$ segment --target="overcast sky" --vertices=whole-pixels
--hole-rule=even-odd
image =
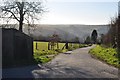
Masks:
[[[102,0],[101,1],[93,0],[85,0],[87,1],[79,0],[46,0],[46,2],[44,2],[45,7],[46,7],[48,12],[44,13],[43,17],[41,19],[40,23],[43,24],[89,24],[87,25],[92,24],[94,25],[99,24],[108,24],[110,22],[110,18],[116,16],[117,16],[118,10],[118,5],[117,0],[107,0],[103,2]]]

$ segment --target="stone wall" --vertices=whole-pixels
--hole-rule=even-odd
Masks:
[[[22,33],[19,31],[15,29],[2,29],[2,41],[3,39],[2,44],[3,42],[2,47],[2,55],[3,53],[2,58],[3,67],[19,66],[20,65],[26,64],[31,62],[33,58],[33,39],[27,35],[23,33]]]

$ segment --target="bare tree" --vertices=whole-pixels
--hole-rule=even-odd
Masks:
[[[1,18],[5,18],[14,19],[18,21],[19,23],[19,29],[22,33],[23,25],[24,21],[26,20],[27,23],[29,19],[30,20],[39,19],[35,16],[42,13],[43,12],[44,12],[42,5],[42,1],[34,2],[28,2],[24,0],[25,1],[21,0],[22,1],[14,0],[7,0],[9,1],[5,1],[3,5],[0,6],[1,12],[3,13]]]
[[[110,26],[108,33],[104,35],[105,36],[101,38],[103,38],[102,41],[103,39],[103,44],[107,45],[105,46],[113,47],[117,47],[117,43],[118,35],[117,37],[118,33],[118,28],[117,30],[118,24],[118,18],[116,17],[112,18],[111,17]]]
[[[59,49],[59,44],[58,43],[60,40],[60,38],[58,34],[54,33],[50,38],[50,40],[49,44],[51,44],[51,49],[54,50],[55,45],[57,45],[57,49]],[[48,47],[49,47],[49,46],[48,45]]]

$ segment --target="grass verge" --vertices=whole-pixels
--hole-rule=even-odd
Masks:
[[[37,63],[46,63],[50,61],[57,55],[60,53],[67,52],[69,50],[65,49],[63,50],[57,49],[55,50],[46,50],[42,51],[38,50],[35,50],[33,55],[34,57],[34,61]]]
[[[97,45],[97,46],[90,50],[89,53],[93,55],[91,56],[93,56],[105,62],[110,65],[114,66],[118,68],[120,68],[120,66],[118,56],[117,50],[112,48],[106,48],[99,45]]]

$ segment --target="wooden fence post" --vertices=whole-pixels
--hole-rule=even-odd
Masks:
[[[38,46],[36,41],[36,50],[38,50]]]

